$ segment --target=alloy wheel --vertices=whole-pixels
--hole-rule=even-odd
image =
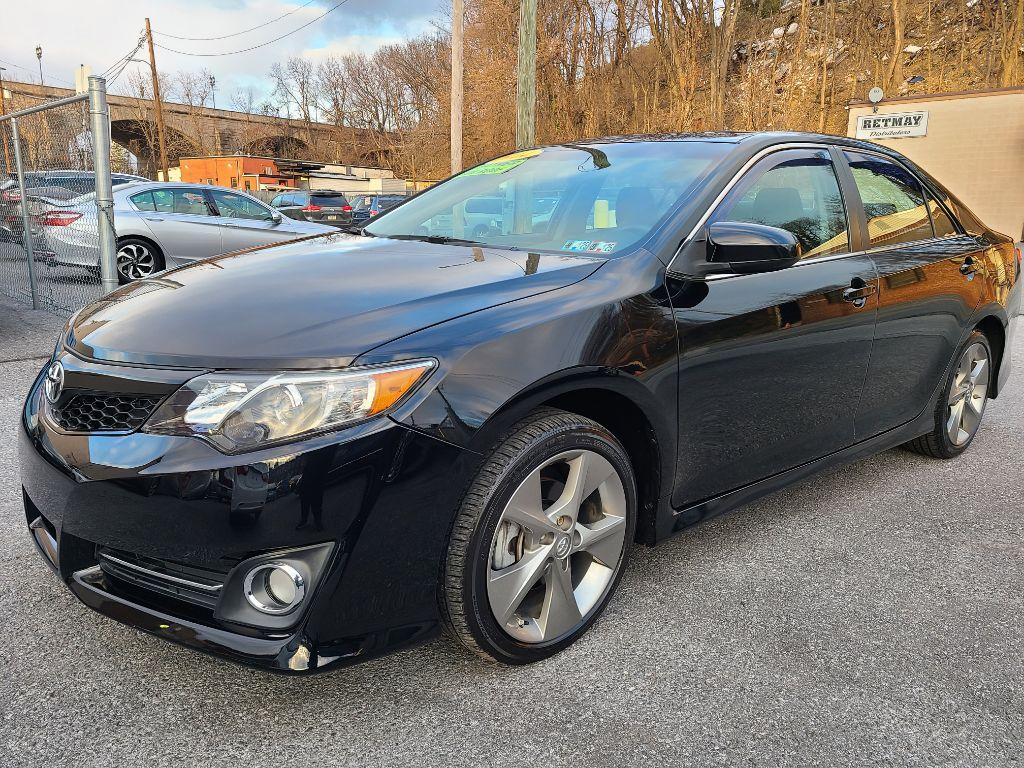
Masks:
[[[525,643],[551,643],[570,634],[585,621],[610,588],[622,563],[627,523],[627,503],[622,479],[609,461],[594,451],[578,449],[560,453],[533,470],[517,489],[503,511],[491,543],[487,581],[488,603],[497,622],[512,638]]]
[[[952,443],[958,447],[970,441],[978,430],[986,404],[991,369],[988,352],[982,343],[974,343],[965,350],[958,364],[949,393],[946,424],[947,435]]]
[[[150,249],[143,245],[136,243],[129,243],[120,247],[117,253],[117,268],[122,277],[128,280],[138,280],[154,274],[156,270],[156,260]]]

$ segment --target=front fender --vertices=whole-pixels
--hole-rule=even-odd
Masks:
[[[564,407],[572,393],[599,390],[623,397],[643,414],[656,438],[661,478],[672,478],[676,451],[678,350],[676,326],[664,282],[664,265],[653,255],[643,251],[610,262],[579,283],[448,321],[387,344],[359,357],[354,364],[375,364],[419,357],[434,357],[440,365],[423,391],[393,413],[392,419],[483,456],[512,424],[534,409],[557,398]]]

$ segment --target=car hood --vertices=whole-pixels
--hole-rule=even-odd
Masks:
[[[309,368],[346,366],[362,353],[401,336],[462,315],[567,286],[594,273],[605,259],[581,255],[538,254],[514,251],[338,234],[258,250],[215,257],[123,287],[81,311],[72,321],[65,343],[80,356],[103,361],[197,368]]]

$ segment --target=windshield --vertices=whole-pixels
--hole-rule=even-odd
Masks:
[[[516,152],[474,167],[375,219],[364,231],[380,237],[464,240],[498,247],[569,252],[616,253],[644,239],[677,202],[691,193],[717,161],[731,150],[730,144],[693,141],[667,141],[562,146]]]

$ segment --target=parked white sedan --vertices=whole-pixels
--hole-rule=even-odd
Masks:
[[[287,218],[255,198],[240,191],[200,184],[149,182],[119,185],[114,188],[114,224],[117,237],[117,266],[120,282],[127,282],[147,277],[159,271],[230,251],[285,241],[312,234],[338,232],[334,227]],[[58,264],[98,269],[99,261],[95,194],[88,194],[65,202],[51,201],[48,209],[38,213],[36,219],[41,227],[43,252],[47,258]]]

